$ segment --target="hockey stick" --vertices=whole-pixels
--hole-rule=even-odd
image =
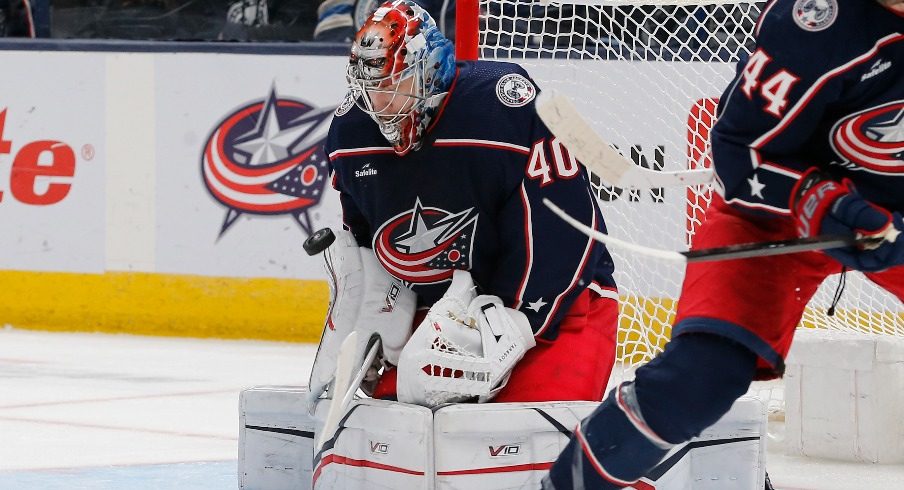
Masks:
[[[643,246],[615,238],[595,230],[575,219],[547,199],[543,199],[544,204],[561,218],[586,235],[612,248],[669,262],[682,264],[686,263],[758,257],[851,246],[871,244],[883,239],[877,238],[848,236],[844,235],[822,235],[813,237],[741,244],[682,252],[663,250]]]
[[[714,177],[711,169],[676,171],[658,171],[639,166],[626,158],[596,133],[576,109],[567,97],[552,90],[543,91],[537,98],[535,105],[537,114],[555,136],[561,140],[569,151],[592,172],[608,183],[622,188],[629,187],[649,188],[696,185],[710,183]]]
[[[381,341],[379,337],[377,337],[364,359],[363,363],[359,368],[357,373],[354,379],[350,385],[342,400],[342,412],[344,412],[346,407],[351,403],[357,390],[360,386],[367,372],[373,363],[380,349]]]
[[[360,366],[354,380],[350,379],[356,354],[358,331],[352,331],[343,341],[340,347],[337,359],[336,372],[331,390],[332,395],[320,438],[317,442],[314,453],[318,453],[326,442],[333,437],[338,427],[341,417],[352,400],[366,373],[375,358],[380,346],[380,340],[376,341],[365,358],[362,366]]]

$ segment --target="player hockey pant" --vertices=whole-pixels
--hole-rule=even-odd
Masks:
[[[729,339],[709,334],[691,333],[674,338],[667,345],[663,353],[637,371],[635,380],[616,387],[598,409],[580,423],[568,444],[552,467],[544,483],[544,490],[619,489],[634,483],[656,466],[672,446],[686,441],[698,435],[728,412],[735,400],[745,393],[754,376],[757,357],[752,351]]]
[[[692,332],[707,332],[734,339],[759,355],[757,379],[771,379],[783,375],[784,359],[790,348],[795,330],[810,300],[827,277],[841,272],[842,264],[821,252],[803,252],[735,260],[691,263],[687,266],[672,336],[676,337]],[[704,221],[693,238],[693,250],[734,244],[787,239],[796,237],[793,220],[755,216],[735,209],[725,203],[715,194]],[[904,265],[863,275],[904,302]],[[840,278],[831,280],[830,286],[835,286]]]

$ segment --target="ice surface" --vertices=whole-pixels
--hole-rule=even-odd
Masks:
[[[237,487],[238,395],[242,388],[258,385],[297,385],[306,384],[316,345],[252,341],[190,339],[78,333],[56,333],[21,330],[0,327],[0,490],[58,489],[141,490],[153,489],[198,490],[233,489]],[[768,453],[767,470],[779,490],[904,490],[904,465],[871,465],[822,461],[783,456],[777,447]]]

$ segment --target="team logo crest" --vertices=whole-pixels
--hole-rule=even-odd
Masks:
[[[424,207],[418,198],[412,209],[398,215],[387,222],[375,233],[373,248],[380,263],[393,275],[409,284],[430,284],[449,280],[454,269],[470,269],[473,244],[478,216],[473,208],[455,213],[436,208]]]
[[[533,100],[536,94],[536,90],[533,84],[525,77],[519,74],[514,73],[503,76],[497,83],[496,88],[496,92],[499,99],[504,105],[511,107],[518,107],[526,105]]]
[[[793,9],[793,16],[796,23],[802,28],[809,31],[820,31],[827,28],[834,23],[837,16],[838,6],[836,0],[797,0]]]
[[[849,116],[837,123],[833,129],[831,136],[834,149],[844,159],[871,172],[883,174],[904,174],[904,101],[897,101]]]
[[[352,92],[349,91],[341,104],[337,107],[335,112],[335,116],[342,116],[347,113],[355,104],[355,98]]]
[[[309,209],[319,203],[328,178],[328,163],[323,146],[334,108],[319,109],[303,101],[278,97],[274,87],[266,99],[251,103],[234,111],[214,127],[206,142],[201,159],[203,181],[211,195],[228,209],[220,233],[221,237],[242,214],[269,215],[290,214],[309,236],[313,230]]]

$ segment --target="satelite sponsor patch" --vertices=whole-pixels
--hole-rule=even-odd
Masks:
[[[837,17],[838,7],[836,0],[797,0],[794,5],[793,16],[796,23],[805,30],[812,31],[820,31],[825,29],[832,25]]]
[[[518,107],[523,106],[533,100],[536,94],[536,90],[532,83],[524,76],[516,73],[504,75],[497,83],[496,88],[496,92],[499,99],[504,105],[511,107]]]

